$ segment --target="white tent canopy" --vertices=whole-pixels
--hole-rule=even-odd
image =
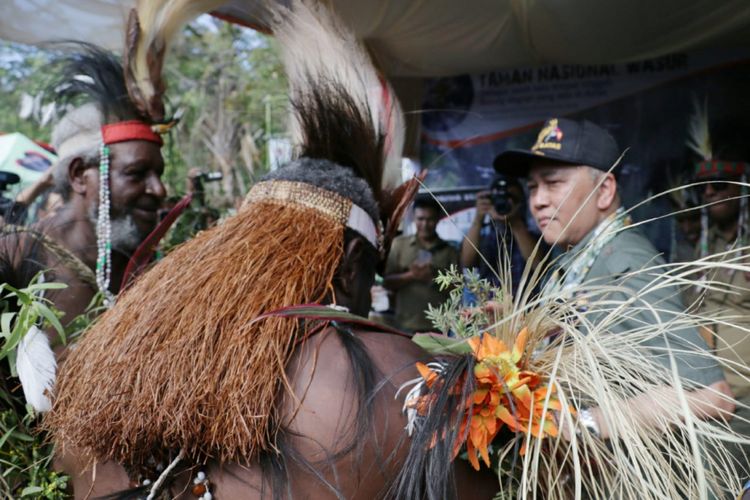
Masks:
[[[713,47],[750,46],[750,1],[746,0],[348,0],[331,0],[337,11],[368,45],[388,75],[399,77],[441,76],[547,63],[598,63],[645,59],[674,52]],[[135,0],[3,0],[0,21],[0,38],[24,43],[37,44],[52,40],[71,39],[84,40],[116,49],[121,46],[123,21]],[[230,0],[217,14],[246,25],[263,28],[264,23],[257,15],[257,0]]]

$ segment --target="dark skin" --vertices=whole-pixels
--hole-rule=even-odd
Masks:
[[[335,331],[328,329],[299,346],[288,366],[287,372],[295,397],[285,397],[281,402],[285,427],[290,430],[291,443],[308,462],[317,463],[316,469],[329,481],[336,485],[341,495],[348,499],[373,499],[383,494],[383,487],[393,480],[408,451],[408,439],[404,434],[405,417],[402,413],[403,396],[395,398],[396,391],[401,384],[418,376],[414,362],[426,360],[425,353],[408,338],[376,332],[357,332],[357,337],[364,344],[378,371],[377,384],[383,383],[374,400],[373,431],[363,437],[354,434],[358,395],[352,384],[352,376],[345,349]],[[357,237],[348,241],[335,284],[335,299],[337,304],[349,307],[351,311],[360,314],[369,310],[369,291],[374,275],[373,250],[365,240]],[[220,464],[211,462],[206,469],[215,498],[272,498],[271,488],[259,465]],[[129,484],[123,468],[111,463],[100,465],[97,470],[95,483],[92,490],[92,471],[81,467],[81,461],[68,455],[58,463],[67,472],[72,474],[76,498],[83,498],[90,490],[93,497],[127,489]],[[457,459],[455,467],[459,497],[469,499],[491,498],[497,491],[497,478],[491,473],[472,472],[467,462]],[[288,485],[292,498],[336,498],[331,490],[309,472],[289,462]],[[177,498],[194,498],[190,492],[194,469],[178,477],[170,492]],[[333,463],[320,464],[322,457],[339,451],[354,440],[363,444],[362,454],[358,459],[351,452]],[[264,485],[266,494],[260,494]],[[385,460],[391,453],[394,458]]]
[[[702,202],[706,204],[711,204],[708,209],[710,221],[719,231],[724,239],[728,241],[733,241],[737,235],[738,221],[740,207],[741,185],[724,182],[710,182],[702,186]],[[738,181],[738,179],[728,179],[734,181]]]
[[[110,173],[111,219],[128,215],[132,217],[140,241],[151,232],[158,222],[157,211],[167,192],[160,179],[164,169],[164,165],[159,146],[151,142],[138,140],[110,145]],[[93,271],[96,267],[97,247],[96,227],[88,215],[95,212],[99,199],[99,182],[98,165],[87,164],[80,158],[76,158],[69,164],[68,177],[71,188],[70,197],[55,214],[37,223],[34,228],[42,232],[68,249]],[[66,283],[68,288],[47,295],[64,315],[63,322],[69,322],[84,311],[97,291],[90,285],[82,281],[76,273],[57,262],[45,251],[44,256],[45,264],[53,269],[55,281]],[[119,290],[123,274],[133,250],[114,247],[112,257],[112,273],[110,291],[116,294]]]

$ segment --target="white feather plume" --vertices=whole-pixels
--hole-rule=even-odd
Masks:
[[[26,400],[38,412],[50,411],[51,405],[49,394],[52,390],[55,381],[57,365],[55,355],[51,348],[46,334],[34,325],[29,330],[19,343],[17,352],[16,367]]]
[[[278,4],[271,6],[274,36],[279,40],[293,98],[311,80],[327,81],[332,79],[346,88],[356,102],[367,103],[369,115],[376,130],[383,130],[386,135],[386,162],[383,173],[382,186],[385,191],[391,191],[402,183],[401,164],[404,141],[404,122],[402,110],[390,84],[377,71],[368,53],[352,31],[343,26],[333,13],[320,3],[292,1],[290,9],[281,8]],[[298,145],[302,142],[300,126],[293,118],[291,125],[294,143]]]
[[[709,128],[707,98],[701,105],[697,98],[694,98],[694,113],[690,118],[688,130],[688,137],[686,143],[687,146],[704,160],[708,161],[712,159],[712,149]]]

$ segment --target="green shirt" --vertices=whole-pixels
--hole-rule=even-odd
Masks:
[[[612,305],[604,304],[608,299],[621,303],[633,298],[633,293],[640,293],[650,282],[661,279],[659,270],[639,271],[644,269],[662,266],[665,262],[645,236],[635,229],[627,229],[619,232],[603,247],[591,266],[583,282],[595,285],[620,286],[627,289],[632,293],[613,291],[594,299],[601,305],[587,312],[587,320],[594,324],[599,324],[603,321],[611,322],[606,329],[615,334],[640,328],[655,323],[654,313],[644,308],[645,303],[657,309],[661,322],[669,321],[671,315],[685,311],[678,287],[670,286],[651,291],[638,299],[632,305],[615,314],[608,316]],[[649,347],[654,359],[669,368],[670,362],[667,352],[668,345],[676,362],[677,370],[682,379],[703,385],[709,385],[724,378],[717,361],[712,357],[706,355],[708,348],[704,340],[694,327],[674,327],[664,336],[655,336],[643,342]],[[563,256],[562,263],[563,268],[590,243],[591,233]]]
[[[448,297],[448,291],[440,292],[434,281],[428,282],[415,282],[407,284],[395,291],[395,304],[396,322],[399,328],[410,331],[426,331],[435,329],[427,318],[425,314],[428,305],[437,306],[444,302]],[[451,264],[458,265],[458,253],[457,249],[445,241],[440,239],[429,248],[423,248],[415,235],[398,237],[394,240],[386,263],[385,276],[405,272],[417,258],[419,250],[426,250],[431,253],[433,278],[437,276],[437,271],[448,268]]]

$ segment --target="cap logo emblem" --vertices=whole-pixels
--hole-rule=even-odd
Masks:
[[[558,119],[551,119],[547,123],[540,132],[534,145],[531,149],[532,152],[538,153],[542,153],[540,150],[550,149],[559,151],[562,146],[561,141],[563,137],[563,132],[558,126]]]

